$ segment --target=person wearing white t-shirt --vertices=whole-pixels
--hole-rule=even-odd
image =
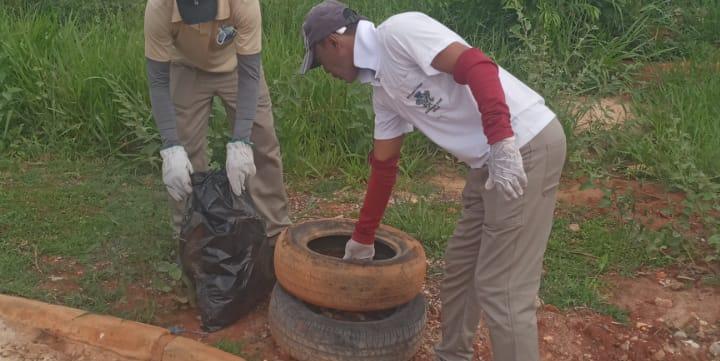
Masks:
[[[377,26],[338,1],[326,0],[309,10],[303,25],[306,54],[300,72],[304,73],[319,66],[335,77],[350,82],[359,81],[372,86],[375,117],[374,146],[369,158],[371,172],[363,205],[351,239],[347,242],[344,259],[350,261],[371,261],[374,255],[375,232],[382,218],[396,179],[403,136],[416,129],[470,167],[462,197],[463,213],[445,251],[445,276],[441,285],[443,338],[436,348],[436,360],[449,361],[472,360],[473,343],[482,310],[486,313],[495,361],[539,361],[535,298],[539,289],[543,258],[552,224],[556,195],[566,151],[565,136],[561,125],[542,97],[444,25],[422,13],[411,12],[394,15]]]

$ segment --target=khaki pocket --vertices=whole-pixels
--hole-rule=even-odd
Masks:
[[[525,197],[521,197],[517,199],[507,199],[503,191],[500,186],[496,184],[494,188],[490,190],[485,189],[485,182],[482,182],[482,194],[485,211],[484,225],[491,231],[503,230],[523,224],[523,210],[525,207]]]

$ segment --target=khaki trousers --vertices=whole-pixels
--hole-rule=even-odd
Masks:
[[[178,136],[191,161],[194,171],[199,172],[207,171],[209,167],[207,133],[214,95],[220,97],[225,108],[231,128],[233,126],[235,117],[237,86],[237,73],[211,73],[180,64],[172,63],[170,74],[171,95],[175,106]],[[254,161],[258,173],[248,181],[248,189],[260,214],[266,221],[266,232],[268,237],[275,236],[291,223],[288,216],[287,206],[288,202],[284,185],[282,165],[279,143],[275,132],[270,95],[262,69],[256,118],[252,128],[251,140],[254,144]],[[186,202],[177,202],[170,198],[172,214],[172,226],[176,236],[180,233]]]
[[[566,142],[561,124],[555,119],[529,143],[521,148],[524,166],[528,179],[528,186],[523,196],[516,200],[506,200],[496,187],[489,191],[483,187],[489,175],[487,167],[470,170],[462,196],[463,209],[461,218],[447,246],[445,257],[445,276],[441,286],[442,316],[442,340],[436,348],[437,359],[444,361],[465,361],[473,359],[473,343],[483,310],[490,332],[494,361],[539,361],[539,351],[535,300],[539,289],[544,254],[551,229],[558,185],[566,154]]]

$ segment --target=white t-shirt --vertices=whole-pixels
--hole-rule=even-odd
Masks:
[[[483,130],[481,113],[469,87],[455,82],[452,75],[438,71],[430,65],[436,55],[452,43],[457,42],[468,45],[464,39],[441,23],[422,13],[410,12],[396,15],[386,20],[375,29],[369,24],[364,24],[363,31],[356,32],[361,44],[373,44],[359,50],[368,54],[355,54],[355,58],[365,58],[367,63],[377,64],[373,81],[373,103],[376,117],[374,135],[375,139],[392,139],[417,128],[434,142],[474,169],[484,166],[489,148]],[[543,97],[499,66],[499,75],[511,116],[511,123],[519,148],[527,143],[555,118],[555,114],[545,106]],[[376,61],[366,60],[374,57]]]

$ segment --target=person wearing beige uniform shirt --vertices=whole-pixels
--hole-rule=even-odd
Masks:
[[[178,237],[186,203],[192,191],[190,173],[208,171],[207,132],[214,97],[218,96],[222,101],[231,124],[232,135],[227,145],[226,171],[233,193],[239,195],[247,189],[252,196],[258,211],[267,223],[266,233],[271,243],[282,230],[290,224],[287,209],[287,197],[283,182],[282,164],[278,140],[275,132],[270,99],[261,64],[261,14],[259,0],[147,0],[144,27],[147,70],[153,114],[162,139],[163,179],[170,196],[174,234]]]

